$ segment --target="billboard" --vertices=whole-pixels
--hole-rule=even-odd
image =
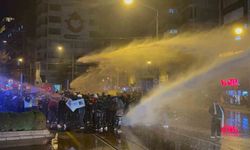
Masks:
[[[83,19],[87,18],[83,15],[87,14],[83,12],[84,10],[77,5],[79,3],[69,3],[68,5],[64,5],[63,8],[64,12],[63,10],[63,34],[64,38],[69,39],[80,39],[84,38],[85,34],[86,34],[85,29],[85,22],[87,21]]]

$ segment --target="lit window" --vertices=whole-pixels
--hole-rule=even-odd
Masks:
[[[170,29],[169,32],[171,34],[177,34],[178,32],[178,30],[176,29]]]
[[[6,22],[10,22],[16,20],[14,18],[10,17],[6,17],[5,20]]]
[[[169,14],[176,14],[177,13],[177,9],[173,8],[170,8],[168,11]]]

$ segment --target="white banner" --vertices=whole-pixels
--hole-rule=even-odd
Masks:
[[[69,99],[66,104],[70,109],[72,112],[73,112],[78,109],[84,107],[85,107],[85,103],[84,99],[80,99],[76,100],[72,101],[74,100]]]

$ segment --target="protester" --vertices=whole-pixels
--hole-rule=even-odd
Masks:
[[[84,99],[83,99],[81,94],[78,94],[78,100],[82,100],[78,102],[81,104],[78,104],[82,107],[78,108],[78,116],[80,129],[84,129],[85,127],[85,119],[84,121],[85,113],[85,103]]]
[[[219,104],[219,101],[215,100],[212,104],[209,109],[209,112],[212,118],[211,127],[211,138],[214,139],[215,137],[220,138],[221,138],[221,129],[224,125],[224,111],[223,107]]]
[[[57,128],[60,129],[66,130],[67,126],[66,123],[67,125],[68,114],[69,108],[67,108],[66,103],[67,99],[62,97],[59,102],[58,105],[58,120],[57,124],[58,122]]]
[[[24,91],[21,93],[17,90],[4,90],[0,89],[0,95],[2,99],[0,102],[0,112],[14,112],[37,111],[41,111],[45,115],[47,122],[48,127],[51,129],[58,129],[62,131],[68,129],[95,130],[99,132],[102,132],[114,129],[116,130],[120,128],[122,118],[129,108],[129,104],[136,103],[136,100],[140,100],[133,94],[121,94],[117,96],[106,95],[105,93],[99,94],[96,93],[92,94],[83,94],[79,92],[65,91],[60,92],[62,93],[44,92],[39,91],[35,92],[30,92]],[[70,105],[67,104],[70,99],[74,105],[75,109],[72,109]]]
[[[57,124],[57,107],[58,109],[57,104],[57,102],[53,99],[51,99],[48,104],[48,121],[46,121],[50,124],[50,128],[54,128],[55,124]]]

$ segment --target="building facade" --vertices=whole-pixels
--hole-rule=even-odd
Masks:
[[[248,0],[222,0],[220,1],[221,19],[221,23],[224,24],[239,23],[248,24],[250,17],[250,10],[249,12],[250,1]]]
[[[218,0],[190,0],[186,1],[184,6],[181,11],[182,11],[184,29],[195,29],[193,30],[202,29],[200,30],[206,29],[210,29],[215,27],[219,25],[219,4]]]
[[[26,35],[26,30],[25,30],[23,25],[16,20],[15,18],[11,17],[4,17],[0,22],[0,30],[1,28],[0,37],[0,51],[1,59],[0,64],[1,64],[0,68],[0,72],[1,76],[4,76],[10,78],[19,79],[18,72],[20,72],[21,67],[17,62],[19,57],[20,58],[24,59],[29,62],[29,59],[24,58],[25,53],[27,53],[27,49],[26,48],[27,44]],[[29,81],[29,78],[25,72],[29,70],[22,70],[25,76],[25,81]],[[22,66],[24,69],[25,67]]]
[[[162,8],[160,6],[160,11],[162,16],[160,22],[162,22],[161,30],[162,32],[167,34],[174,35],[179,33],[188,31],[193,30],[197,30],[210,29],[219,25],[219,1],[217,0],[170,0],[166,2],[165,2]]]
[[[37,0],[37,21],[36,36],[37,38],[36,43],[36,66],[40,66],[39,69],[41,79],[36,79],[36,83],[39,83],[40,81],[55,84],[65,84],[65,83],[73,80],[77,71],[77,67],[76,62],[77,58],[91,51],[91,39],[97,34],[98,28],[95,18],[96,13],[93,7],[90,7],[94,1],[90,1],[87,6],[86,0]]]

